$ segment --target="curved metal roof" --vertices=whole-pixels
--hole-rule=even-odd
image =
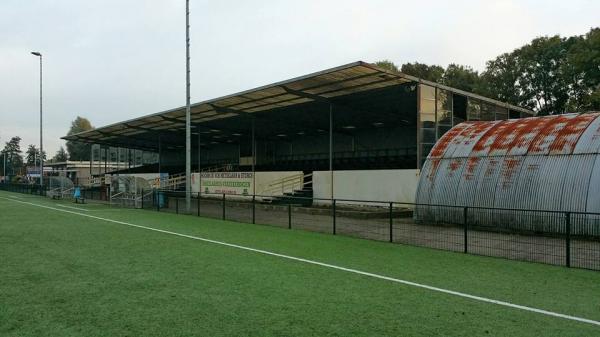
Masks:
[[[191,124],[200,125],[205,122],[242,115],[248,115],[310,102],[331,100],[343,96],[411,82],[423,83],[469,97],[499,105],[527,114],[533,114],[529,110],[460,90],[400,73],[391,72],[362,61],[352,63],[233,94],[197,103],[191,105]],[[183,132],[185,127],[185,106],[136,118],[75,134],[62,137],[62,139],[134,148],[156,149],[156,140],[148,141],[159,133]]]
[[[600,111],[581,114],[570,114],[497,121],[461,123],[445,134],[436,144],[430,153],[422,169],[416,199],[417,203],[467,207],[479,207],[600,213]],[[505,225],[518,223],[520,229],[539,230],[540,226],[560,226],[530,215],[519,219],[520,211],[505,215],[489,212],[487,216],[483,213],[476,216],[479,223],[485,225],[497,224],[501,222]],[[440,215],[433,207],[418,208],[415,217],[423,219],[434,219],[451,222],[462,221],[461,208]],[[600,235],[600,222],[585,228],[587,234]]]

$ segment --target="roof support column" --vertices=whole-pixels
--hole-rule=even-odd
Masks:
[[[198,180],[199,192],[201,195],[202,191],[202,186],[201,181],[202,177],[201,162],[201,135],[200,128],[198,127],[196,128],[198,135],[198,160],[197,158],[198,166]],[[198,200],[198,203],[200,203],[200,200]]]
[[[253,189],[253,196],[257,195],[256,194],[256,174],[255,170],[256,158],[256,151],[255,130],[255,118],[256,117],[252,116],[251,130],[251,134],[252,158],[252,169]]]
[[[329,106],[329,160],[330,182],[330,193],[332,204],[333,206],[334,192],[334,186],[333,163],[333,104],[330,103]]]
[[[160,182],[161,166],[161,157],[162,153],[161,140],[161,136],[159,133],[158,138],[158,166],[159,180]]]
[[[94,156],[93,155],[93,143],[90,147],[90,151],[89,170],[90,181],[91,179],[93,174],[92,173],[92,168]],[[6,162],[4,165],[5,168],[6,164]]]

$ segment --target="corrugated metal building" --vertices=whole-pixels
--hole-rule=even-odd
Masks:
[[[600,111],[581,114],[570,114],[497,121],[464,122],[454,127],[439,140],[430,153],[422,169],[416,198],[417,204],[475,207],[467,213],[470,224],[541,232],[564,233],[564,219],[561,214],[551,214],[527,211],[493,211],[476,208],[481,207],[512,209],[544,210],[600,213]],[[463,209],[458,207],[437,207],[418,206],[415,212],[416,220],[455,223],[463,223]],[[600,235],[599,216],[572,214],[573,234]]]

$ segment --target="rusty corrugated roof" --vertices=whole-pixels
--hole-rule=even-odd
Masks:
[[[471,213],[479,225],[554,233],[564,232],[564,222],[559,219],[550,220],[538,214],[519,211],[493,212],[476,209],[482,207],[510,209],[543,210],[600,213],[600,112],[581,113],[498,121],[466,122],[458,125],[444,135],[432,149],[422,170],[416,198],[417,203],[467,207],[475,207]],[[440,213],[439,207],[419,207],[415,211],[416,219],[449,222],[462,221],[461,207]],[[584,215],[579,215],[574,222],[579,221],[586,225],[578,227],[578,235],[600,235],[600,225]]]

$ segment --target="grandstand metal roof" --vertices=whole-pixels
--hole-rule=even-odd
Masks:
[[[317,101],[328,101],[343,96],[411,82],[422,83],[443,89],[469,97],[499,105],[528,114],[533,113],[526,109],[432,82],[401,73],[391,72],[365,62],[359,61],[337,67],[225,96],[197,103],[191,105],[191,120],[193,125],[199,125],[206,122],[242,115],[251,115],[262,112]],[[164,133],[184,132],[186,106],[172,109],[109,125],[92,130],[62,137],[63,139],[121,147],[157,150],[157,134]]]

